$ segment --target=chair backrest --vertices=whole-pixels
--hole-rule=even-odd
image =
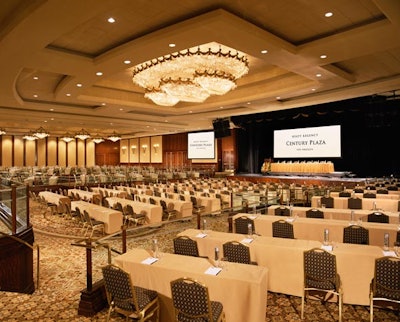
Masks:
[[[379,194],[388,194],[388,189],[377,189],[376,193]]]
[[[364,189],[360,188],[355,188],[353,191],[356,193],[363,193],[364,191]]]
[[[199,257],[198,245],[197,244],[196,240],[194,240],[187,236],[179,236],[173,239],[173,241],[174,253],[177,254],[189,256]]]
[[[370,222],[387,223],[389,223],[389,216],[381,212],[373,212],[366,217],[368,218],[367,221]]]
[[[210,303],[208,288],[204,285],[193,279],[189,278],[181,278],[171,281],[171,291],[173,304],[175,311],[176,321],[214,321],[212,314],[211,301]]]
[[[155,205],[156,205],[156,203],[155,199],[150,197],[149,199],[149,203]]]
[[[336,256],[320,248],[314,248],[310,250],[304,251],[304,286],[307,288],[314,288],[324,290],[338,290],[339,286],[339,280],[337,275]]]
[[[235,233],[246,234],[248,234],[248,224],[251,224],[252,226],[252,232],[256,232],[255,231],[254,221],[252,219],[245,216],[242,216],[235,219]]]
[[[132,283],[129,274],[122,269],[114,265],[110,264],[102,268],[102,272],[108,301],[109,305],[113,302],[116,307],[129,311],[136,312],[138,307],[136,295],[133,289]]]
[[[384,298],[393,300],[400,301],[400,258],[386,256],[375,259],[374,278],[372,282],[372,290],[374,298]]]
[[[376,198],[376,194],[375,193],[367,192],[365,193],[363,193],[363,198]]]
[[[284,220],[279,220],[272,223],[272,225],[273,237],[286,238],[294,239],[294,235],[293,226],[292,224]]]
[[[115,205],[115,209],[119,211],[123,212],[123,207],[121,203],[119,202],[118,201]]]
[[[334,201],[333,197],[328,197],[325,196],[321,197],[321,205],[323,205],[324,204],[326,208],[334,208]]]
[[[160,199],[160,202],[159,200],[161,207],[162,205],[163,210],[167,210],[167,205],[165,201],[165,200]]]
[[[290,210],[289,208],[280,206],[281,207],[277,207],[274,211],[274,214],[277,216],[290,216]]]
[[[357,225],[352,225],[344,228],[343,235],[343,243],[360,244],[369,245],[369,230],[364,227]]]
[[[351,197],[351,193],[347,191],[343,191],[339,192],[339,197]]]
[[[324,218],[324,214],[323,211],[322,211],[318,209],[313,208],[306,211],[306,217],[309,218],[318,218],[322,219]]]
[[[226,259],[230,262],[235,262],[240,263],[251,264],[250,253],[249,247],[239,242],[235,241],[228,241],[223,244],[223,257],[228,258]]]
[[[351,209],[362,209],[362,200],[359,198],[349,198],[348,201],[348,208]]]

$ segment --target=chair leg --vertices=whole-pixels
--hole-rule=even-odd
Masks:
[[[371,296],[370,301],[370,322],[373,322],[374,319],[373,314],[373,300]]]
[[[304,314],[305,298],[305,294],[304,292],[302,296],[301,307],[301,319],[304,319]]]
[[[342,320],[342,294],[339,294],[338,298],[339,304],[338,302],[339,306],[339,322],[343,321]]]

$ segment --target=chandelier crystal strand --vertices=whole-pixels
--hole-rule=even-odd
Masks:
[[[249,70],[247,57],[239,54],[239,52],[234,53],[230,50],[224,51],[220,48],[214,51],[210,48],[206,51],[202,51],[199,46],[197,49],[188,49],[160,57],[144,63],[135,67],[132,79],[134,83],[145,89],[145,97],[150,99],[155,103],[159,105],[172,106],[176,104],[180,101],[193,102],[202,102],[211,95],[222,95],[236,88],[236,80],[246,74]]]

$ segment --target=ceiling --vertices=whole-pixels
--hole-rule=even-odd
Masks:
[[[115,131],[125,137],[140,137],[210,129],[215,118],[280,110],[312,105],[364,96],[380,94],[392,97],[400,93],[400,0],[339,0],[333,1],[311,0],[192,0],[188,1],[172,0],[46,0],[8,0],[0,3],[0,127],[5,127],[7,134],[22,135],[41,126],[53,136],[60,136],[67,132],[74,133],[83,128],[93,134],[104,136]],[[212,42],[216,42],[244,53],[249,60],[249,72],[237,81],[237,88],[222,96],[213,96],[201,103],[179,103],[172,107],[159,106],[144,97],[144,90],[132,83],[132,70],[135,65],[174,52]],[[332,12],[333,16],[325,18],[325,12]],[[115,18],[114,24],[107,21],[108,17]],[[177,45],[173,50],[168,46],[171,42]]]

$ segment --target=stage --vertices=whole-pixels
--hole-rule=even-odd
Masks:
[[[238,173],[226,178],[255,182],[271,182],[288,184],[292,183],[299,184],[326,185],[334,186],[341,185],[351,188],[357,185],[363,186],[375,181],[375,179],[369,178],[359,178],[353,175],[349,172],[334,172],[330,173],[269,173],[265,174],[249,173]]]

